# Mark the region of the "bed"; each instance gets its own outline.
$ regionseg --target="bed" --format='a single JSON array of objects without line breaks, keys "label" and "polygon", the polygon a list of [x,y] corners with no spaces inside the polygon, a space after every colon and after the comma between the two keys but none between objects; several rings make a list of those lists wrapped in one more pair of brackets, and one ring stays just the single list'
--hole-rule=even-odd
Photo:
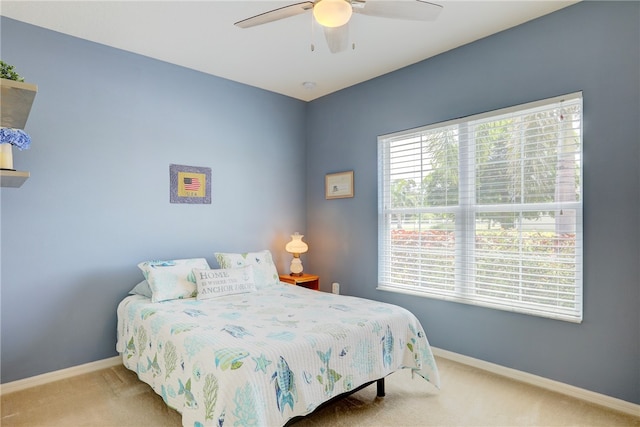
[{"label": "bed", "polygon": [[273,280],[241,292],[206,298],[197,298],[200,287],[183,297],[155,301],[147,292],[128,295],[117,305],[118,333],[116,346],[124,365],[161,395],[166,404],[181,413],[183,426],[279,426],[312,412],[323,403],[368,383],[381,379],[399,369],[409,368],[419,377],[439,387],[438,371],[424,331],[419,321],[407,310],[398,306],[359,298],[315,291]]}]

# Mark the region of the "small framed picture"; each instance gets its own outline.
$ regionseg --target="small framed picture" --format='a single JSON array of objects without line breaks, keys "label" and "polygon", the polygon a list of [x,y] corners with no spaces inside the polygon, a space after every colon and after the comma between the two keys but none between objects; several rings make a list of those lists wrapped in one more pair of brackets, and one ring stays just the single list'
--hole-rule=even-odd
[{"label": "small framed picture", "polygon": [[346,171],[337,173],[327,174],[325,177],[325,199],[351,198],[354,197],[354,171]]},{"label": "small framed picture", "polygon": [[170,203],[205,204],[211,204],[211,168],[170,164]]}]

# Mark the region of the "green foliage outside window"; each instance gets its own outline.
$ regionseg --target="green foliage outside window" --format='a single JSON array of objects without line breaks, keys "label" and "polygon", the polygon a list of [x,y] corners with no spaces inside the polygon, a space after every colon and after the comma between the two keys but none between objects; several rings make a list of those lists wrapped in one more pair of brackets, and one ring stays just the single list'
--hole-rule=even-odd
[{"label": "green foliage outside window", "polygon": [[[579,169],[575,167],[575,147],[580,137],[571,127],[570,121],[564,122],[548,112],[530,114],[523,120],[510,118],[476,124],[473,133],[474,143],[475,203],[482,205],[505,205],[515,203],[531,203],[568,202],[580,200],[576,191],[580,181]],[[392,181],[391,200],[393,208],[415,208],[431,206],[456,206],[459,202],[459,143],[469,138],[467,124],[436,130],[424,135],[423,157],[430,165],[421,181],[409,178],[403,178]],[[491,213],[481,213],[477,216],[486,222],[490,230],[494,226],[504,229],[511,229],[517,226],[512,216],[497,217]],[[554,217],[555,211],[524,211],[521,219],[536,220],[547,215]],[[402,228],[405,221],[415,221],[418,214],[407,214],[397,213],[396,218],[398,228]],[[578,113],[578,107],[566,108],[565,117]]]}]

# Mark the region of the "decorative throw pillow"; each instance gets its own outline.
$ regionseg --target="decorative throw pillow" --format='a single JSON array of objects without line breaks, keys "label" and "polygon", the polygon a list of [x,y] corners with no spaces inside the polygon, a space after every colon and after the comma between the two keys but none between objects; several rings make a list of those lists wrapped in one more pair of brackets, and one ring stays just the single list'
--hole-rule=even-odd
[{"label": "decorative throw pillow", "polygon": [[196,281],[193,273],[193,269],[208,269],[210,268],[207,262],[204,258],[195,258],[193,259],[186,259],[143,262],[137,265],[142,271],[148,283],[152,293],[152,302],[158,302],[167,300],[196,297]]},{"label": "decorative throw pillow", "polygon": [[264,250],[259,252],[237,253],[215,253],[215,256],[221,268],[236,268],[248,265],[253,265],[254,269],[254,278],[256,287],[260,288],[268,285],[280,283],[278,273],[269,250]]},{"label": "decorative throw pillow", "polygon": [[134,295],[141,295],[150,298],[152,297],[152,293],[148,283],[147,280],[143,280],[134,287],[129,293],[129,294]]},{"label": "decorative throw pillow", "polygon": [[222,269],[211,269],[207,270],[193,269],[196,280],[197,286],[197,299],[202,300],[236,294],[252,292],[256,290],[254,279],[254,269],[252,265],[248,265],[240,268]]}]

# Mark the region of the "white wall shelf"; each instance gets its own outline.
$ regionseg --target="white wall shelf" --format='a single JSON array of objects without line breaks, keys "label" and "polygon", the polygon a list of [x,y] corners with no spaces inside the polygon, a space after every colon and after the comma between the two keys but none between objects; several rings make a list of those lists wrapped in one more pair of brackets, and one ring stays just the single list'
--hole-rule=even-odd
[{"label": "white wall shelf", "polygon": [[2,127],[24,129],[37,91],[37,86],[32,84],[4,79],[0,79],[1,96],[0,113],[1,120],[0,121]]},{"label": "white wall shelf", "polygon": [[30,177],[30,172],[22,171],[0,170],[0,187],[7,187],[18,188]]}]

